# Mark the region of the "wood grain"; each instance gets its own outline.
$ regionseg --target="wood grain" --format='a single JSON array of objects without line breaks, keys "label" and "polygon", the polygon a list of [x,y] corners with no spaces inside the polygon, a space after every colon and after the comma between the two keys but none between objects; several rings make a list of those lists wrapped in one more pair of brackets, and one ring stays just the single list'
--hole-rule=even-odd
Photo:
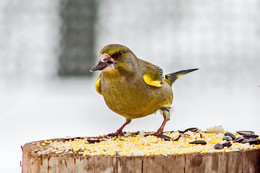
[{"label": "wood grain", "polygon": [[23,173],[81,173],[85,172],[94,173],[98,173],[102,172],[111,173],[151,173],[155,172],[170,173],[223,173],[256,173],[260,172],[260,150],[240,151],[201,154],[197,153],[193,154],[163,156],[133,156],[129,157],[123,156],[85,156],[73,154],[64,154],[54,155],[56,154],[41,155],[33,152],[36,148],[35,143],[26,143],[23,148],[23,156],[22,167]]}]

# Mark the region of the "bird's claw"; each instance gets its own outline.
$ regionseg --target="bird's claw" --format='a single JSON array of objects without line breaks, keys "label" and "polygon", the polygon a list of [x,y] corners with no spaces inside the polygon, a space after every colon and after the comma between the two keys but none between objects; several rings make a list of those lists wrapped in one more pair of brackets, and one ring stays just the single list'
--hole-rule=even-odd
[{"label": "bird's claw", "polygon": [[159,130],[152,135],[157,136],[164,133],[162,132],[164,131],[159,131]]},{"label": "bird's claw", "polygon": [[122,136],[126,133],[121,131],[117,131],[114,133],[110,133],[106,135],[110,137],[118,136]]}]

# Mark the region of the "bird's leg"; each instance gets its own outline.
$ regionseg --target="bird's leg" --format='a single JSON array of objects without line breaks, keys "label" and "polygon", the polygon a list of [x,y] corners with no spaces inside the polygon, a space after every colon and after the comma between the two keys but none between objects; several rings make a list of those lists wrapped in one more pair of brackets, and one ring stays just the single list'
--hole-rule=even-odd
[{"label": "bird's leg", "polygon": [[160,127],[154,135],[158,135],[163,133],[164,128],[168,120],[169,122],[170,118],[170,113],[169,108],[161,108],[160,111],[161,109],[164,118],[163,122]]},{"label": "bird's leg", "polygon": [[124,127],[132,121],[131,119],[126,119],[126,121],[115,133],[111,133],[107,135],[110,136],[114,136],[123,135],[123,132],[122,131]]}]

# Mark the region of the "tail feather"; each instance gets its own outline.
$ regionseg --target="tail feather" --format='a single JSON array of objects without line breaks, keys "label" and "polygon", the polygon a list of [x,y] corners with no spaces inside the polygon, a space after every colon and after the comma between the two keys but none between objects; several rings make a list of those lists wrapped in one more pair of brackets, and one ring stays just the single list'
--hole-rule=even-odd
[{"label": "tail feather", "polygon": [[168,74],[165,76],[166,80],[166,82],[170,85],[172,85],[175,81],[177,79],[188,73],[190,73],[190,72],[198,70],[198,68],[194,68],[196,69],[191,69],[178,71],[173,73]]}]

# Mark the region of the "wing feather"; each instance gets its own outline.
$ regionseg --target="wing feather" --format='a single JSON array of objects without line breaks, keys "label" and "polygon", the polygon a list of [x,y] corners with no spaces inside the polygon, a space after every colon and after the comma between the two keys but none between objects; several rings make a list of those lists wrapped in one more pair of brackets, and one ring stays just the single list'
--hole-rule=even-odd
[{"label": "wing feather", "polygon": [[101,86],[101,76],[99,76],[96,81],[95,86],[96,91],[101,95],[102,95]]},{"label": "wing feather", "polygon": [[165,76],[162,69],[160,67],[156,66],[148,66],[147,70],[146,68],[146,72],[143,76],[143,81],[144,79],[145,83],[151,86],[158,87],[162,87],[165,79]]}]

